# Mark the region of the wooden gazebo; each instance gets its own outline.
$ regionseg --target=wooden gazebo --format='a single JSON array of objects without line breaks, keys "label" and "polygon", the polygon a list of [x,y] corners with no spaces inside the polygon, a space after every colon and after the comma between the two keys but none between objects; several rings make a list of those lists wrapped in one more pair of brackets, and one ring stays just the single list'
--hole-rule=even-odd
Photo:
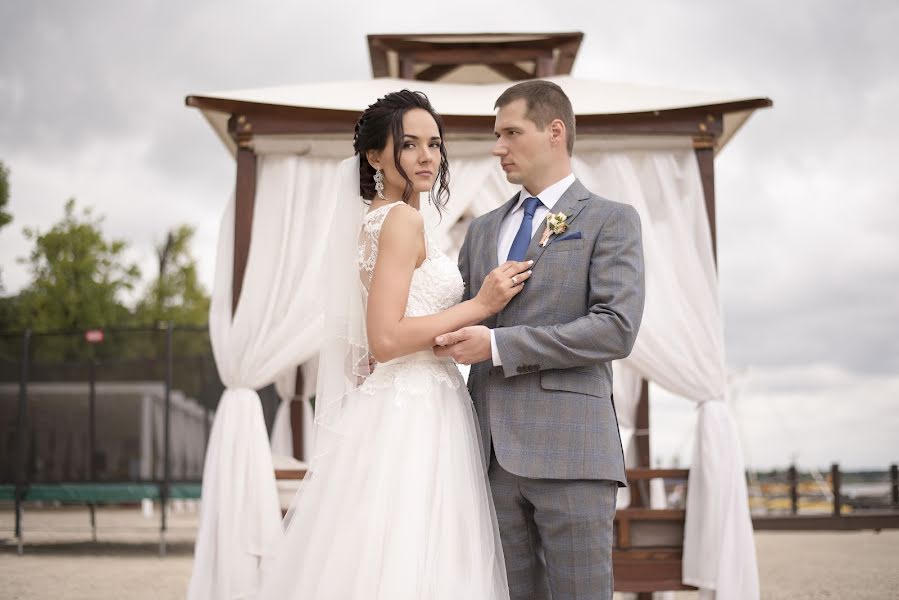
[{"label": "wooden gazebo", "polygon": [[[289,145],[292,140],[349,140],[360,111],[383,93],[405,87],[424,90],[443,114],[448,138],[493,139],[493,101],[511,81],[533,78],[552,78],[570,94],[577,116],[577,136],[673,136],[691,138],[701,174],[706,208],[715,253],[716,226],[713,158],[756,109],[771,107],[771,100],[761,97],[745,97],[580,80],[570,76],[583,36],[580,32],[540,34],[500,34],[368,35],[373,80],[315,84],[188,96],[186,104],[201,111],[237,159],[232,303],[237,306],[249,252],[256,186],[257,153],[263,145]],[[629,471],[633,494],[630,508],[618,510],[615,561],[617,590],[645,592],[694,588],[681,584],[681,555],[676,540],[683,535],[684,510],[650,511],[644,482],[653,477],[686,477],[686,471],[650,470],[649,403],[648,382],[643,382],[636,426],[638,467]],[[673,545],[639,547],[639,530],[646,527],[662,533]],[[302,459],[301,410],[292,410],[295,455]],[[302,382],[298,375],[297,394],[301,394]]]}]

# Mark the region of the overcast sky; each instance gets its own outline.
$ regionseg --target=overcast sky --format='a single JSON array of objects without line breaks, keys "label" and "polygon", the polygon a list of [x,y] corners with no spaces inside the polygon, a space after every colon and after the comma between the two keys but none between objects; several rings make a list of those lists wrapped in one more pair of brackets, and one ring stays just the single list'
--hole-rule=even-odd
[{"label": "overcast sky", "polygon": [[[153,271],[153,247],[173,225],[190,222],[198,231],[195,249],[203,282],[211,287],[218,221],[234,182],[234,163],[199,113],[183,106],[186,94],[303,82],[367,78],[371,76],[366,33],[583,31],[586,36],[572,74],[581,77],[743,93],[773,98],[775,108],[758,112],[716,160],[720,280],[729,358],[739,393],[735,403],[748,463],[759,467],[782,466],[795,456],[801,466],[824,466],[837,460],[848,467],[885,467],[899,460],[899,130],[895,114],[899,101],[899,2],[759,1],[737,7],[721,2],[486,1],[420,2],[195,1],[191,3],[138,0],[123,2],[0,2],[0,158],[11,171],[11,225],[0,231],[0,267],[6,294],[17,292],[29,279],[15,258],[27,253],[22,227],[45,230],[62,216],[64,201],[72,195],[104,216],[108,235],[130,240],[132,256],[149,276]],[[653,447],[657,462],[689,461],[694,413],[689,404],[654,389],[652,410]]]}]

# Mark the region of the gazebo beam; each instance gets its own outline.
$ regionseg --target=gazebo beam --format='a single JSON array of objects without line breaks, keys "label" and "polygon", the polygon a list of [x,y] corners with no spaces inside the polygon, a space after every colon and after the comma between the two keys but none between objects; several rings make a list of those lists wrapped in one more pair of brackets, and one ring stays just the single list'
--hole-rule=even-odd
[{"label": "gazebo beam", "polygon": [[426,81],[435,81],[444,77],[458,68],[458,65],[446,64],[438,65],[434,64],[424,69],[415,75],[415,80]]},{"label": "gazebo beam", "polygon": [[[687,136],[712,144],[723,131],[722,115],[726,113],[770,106],[768,99],[756,99],[714,105],[643,112],[607,114],[581,114],[577,116],[578,132],[584,134],[607,135],[652,135]],[[325,109],[270,104],[197,96],[188,96],[188,105],[205,110],[243,115],[255,135],[340,134],[351,132],[359,115],[358,111]],[[489,135],[493,128],[495,118],[491,115],[461,115],[443,114],[448,133]]]},{"label": "gazebo beam", "polygon": [[407,57],[417,63],[432,64],[452,64],[458,66],[465,64],[498,64],[531,61],[542,59],[552,60],[552,50],[543,50],[531,48],[523,48],[509,47],[507,48],[493,48],[486,52],[481,49],[460,48],[451,50],[420,50],[403,55],[403,60]]},{"label": "gazebo beam", "polygon": [[[543,71],[559,75],[569,74],[583,37],[583,32],[566,32],[562,33],[492,33],[470,34],[373,34],[368,36],[368,41],[373,77],[399,76],[402,71],[395,72],[397,66],[402,67],[403,62],[411,59],[412,63],[433,65],[452,60],[459,66],[466,64],[483,64],[497,53],[508,52],[520,54],[524,57],[504,62],[535,62],[543,56],[548,62]],[[396,62],[392,63],[391,55]]]},{"label": "gazebo beam", "polygon": [[486,65],[492,70],[512,81],[526,80],[533,78],[533,74],[529,73],[525,70],[513,63],[501,64],[492,64]]},{"label": "gazebo beam", "polygon": [[[653,124],[629,119],[627,115],[578,115],[577,120],[577,133],[583,135],[634,135],[657,136],[683,136],[710,140],[715,136],[707,131],[698,130],[696,118],[658,118]],[[273,117],[269,115],[258,115],[250,117],[256,135],[346,134],[352,130],[360,114],[346,111],[331,111],[335,114],[321,116],[320,120],[311,120]],[[443,117],[447,133],[491,136],[496,118],[490,116],[464,116],[446,115]]]}]

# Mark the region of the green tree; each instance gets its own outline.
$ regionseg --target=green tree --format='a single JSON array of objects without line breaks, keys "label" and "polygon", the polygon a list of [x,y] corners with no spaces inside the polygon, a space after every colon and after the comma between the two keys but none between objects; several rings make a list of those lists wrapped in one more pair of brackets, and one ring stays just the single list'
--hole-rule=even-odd
[{"label": "green tree", "polygon": [[123,254],[127,246],[124,240],[106,240],[101,229],[102,217],[95,217],[90,208],[83,209],[80,215],[76,213],[75,199],[66,202],[64,218],[45,233],[29,228],[24,229],[25,237],[34,244],[28,258],[18,259],[30,267],[33,282],[20,294],[21,326],[38,330],[81,329],[92,327],[105,327],[126,324],[132,316],[120,297],[123,292],[133,289],[141,276],[137,264],[125,264]]},{"label": "green tree", "polygon": [[[12,215],[5,210],[9,200],[9,185],[8,181],[9,171],[0,160],[0,229],[9,224],[12,220]],[[4,323],[5,317],[3,307],[0,307],[0,324]],[[2,271],[0,271],[0,292],[4,291],[2,279]]]},{"label": "green tree", "polygon": [[0,332],[9,332],[20,328],[21,318],[20,316],[22,311],[20,304],[20,298],[17,294],[16,296],[0,297]]},{"label": "green tree", "polygon": [[167,233],[165,241],[157,247],[158,271],[157,278],[149,286],[144,296],[137,305],[135,314],[139,323],[159,326],[165,322],[171,322],[177,325],[203,325],[207,322],[210,302],[208,295],[198,280],[196,261],[189,250],[195,231],[190,225],[181,225]]},{"label": "green tree", "polygon": [[12,220],[12,215],[5,210],[9,199],[9,182],[8,184],[9,171],[1,161],[0,163],[0,229],[9,224]]},{"label": "green tree", "polygon": [[[206,326],[211,299],[198,281],[196,261],[190,250],[195,231],[190,225],[181,225],[167,232],[164,242],[156,247],[158,270],[155,280],[151,281],[142,297],[135,307],[135,320],[140,326],[153,325],[158,332],[169,322],[177,326]],[[215,386],[218,380],[212,360],[207,330],[180,330],[173,332],[173,350],[175,357],[174,383],[177,387],[193,397],[217,397],[218,389],[210,391],[210,386]],[[142,351],[146,355],[156,352],[159,357],[164,355],[164,346],[158,343],[165,339],[158,336],[155,348],[145,346]],[[133,342],[128,350],[135,351],[137,347]]]}]

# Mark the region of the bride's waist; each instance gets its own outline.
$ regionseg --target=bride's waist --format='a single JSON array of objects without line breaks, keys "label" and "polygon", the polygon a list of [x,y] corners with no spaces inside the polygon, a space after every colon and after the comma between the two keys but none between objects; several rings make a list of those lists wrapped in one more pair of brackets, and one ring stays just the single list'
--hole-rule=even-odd
[{"label": "bride's waist", "polygon": [[464,379],[451,358],[437,358],[431,349],[404,356],[376,365],[373,371],[360,388],[363,394],[373,394],[380,390],[388,389],[402,397],[427,397],[434,392],[436,386],[444,386],[455,390],[465,385]]},{"label": "bride's waist", "polygon": [[389,361],[381,363],[377,363],[376,368],[395,365],[411,363],[431,363],[452,364],[452,358],[448,357],[442,358],[435,355],[431,348],[421,351],[395,358]]}]

